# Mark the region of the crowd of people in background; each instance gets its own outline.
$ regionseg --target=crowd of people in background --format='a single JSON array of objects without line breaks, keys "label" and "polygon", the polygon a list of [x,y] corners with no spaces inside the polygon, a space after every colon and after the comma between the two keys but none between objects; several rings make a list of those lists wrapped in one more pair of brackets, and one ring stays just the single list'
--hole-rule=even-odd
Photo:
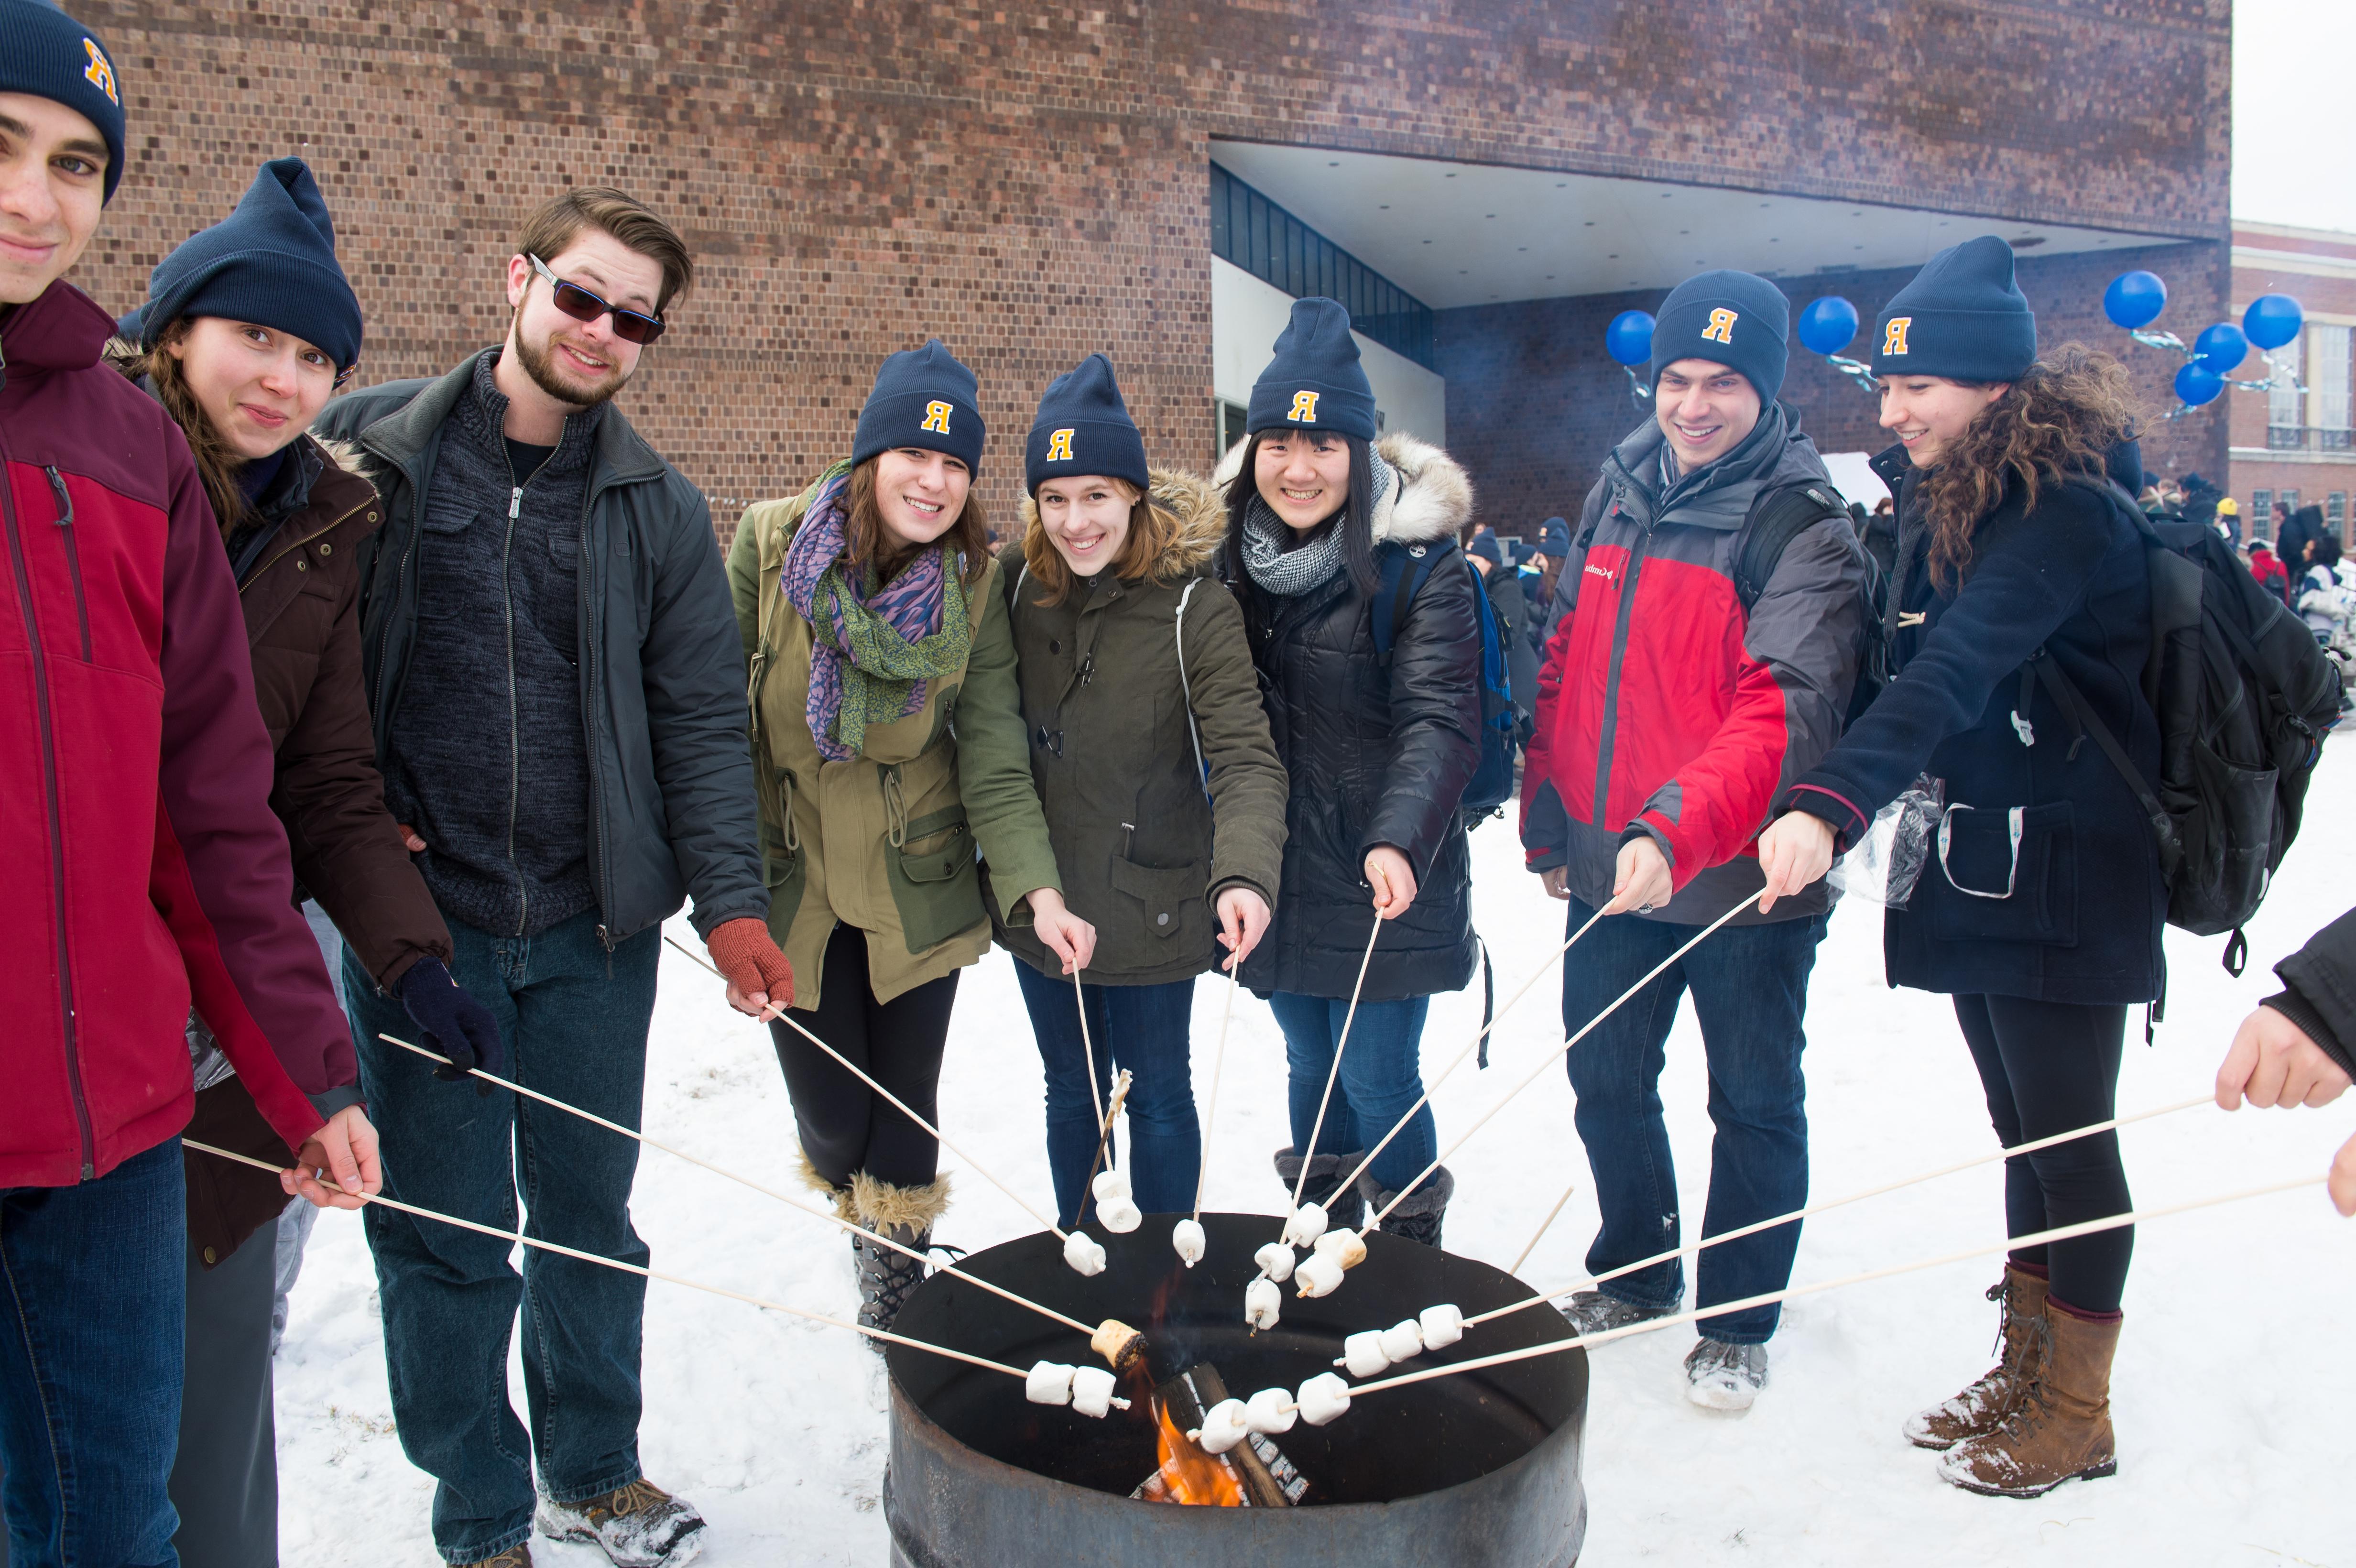
[{"label": "crowd of people in background", "polygon": [[[1720,270],[1679,283],[1659,311],[1644,416],[1605,457],[1580,506],[1515,539],[1483,523],[1463,466],[1382,422],[1343,305],[1300,299],[1249,398],[1245,437],[1205,475],[1150,449],[1102,353],[1043,388],[1024,445],[1021,524],[991,548],[978,378],[939,336],[883,361],[841,459],[744,515],[723,561],[704,497],[615,406],[695,283],[691,250],[662,215],[620,189],[574,187],[529,213],[498,276],[508,331],[435,377],[348,389],[366,327],[321,187],[299,158],[266,162],[232,213],[169,252],[119,320],[65,282],[123,177],[123,92],[101,39],[41,0],[0,0],[0,453],[13,593],[0,592],[0,793],[19,832],[0,938],[8,1117],[0,1143],[0,1485],[14,1568],[276,1562],[271,1360],[310,1211],[364,1208],[399,1440],[434,1481],[433,1542],[452,1564],[524,1568],[535,1531],[636,1568],[687,1563],[707,1527],[639,1467],[644,1277],[510,1244],[515,1232],[641,1267],[652,1255],[629,1218],[636,1147],[509,1086],[638,1125],[663,922],[687,903],[735,1008],[769,1021],[805,1178],[850,1229],[862,1326],[886,1330],[922,1280],[952,1197],[933,1125],[961,971],[1005,948],[1033,1029],[1044,1084],[1044,1165],[1062,1225],[1087,1223],[1099,1141],[1145,1211],[1194,1208],[1204,1167],[1189,1035],[1196,980],[1221,974],[1268,1001],[1285,1039],[1290,1142],[1271,1156],[1282,1198],[1435,1248],[1456,1192],[1420,1071],[1429,1001],[1475,975],[1469,787],[1484,763],[1492,640],[1505,668],[1527,889],[1565,903],[1571,1110],[1602,1211],[1586,1263],[1599,1275],[1679,1246],[1685,1227],[1658,1083],[1676,1013],[1690,999],[1708,1064],[1708,1238],[1806,1202],[1805,1008],[1838,859],[1929,799],[1935,851],[1883,918],[1888,981],[1948,996],[2006,1147],[2112,1117],[2130,1008],[2158,998],[2179,873],[2144,805],[2164,765],[2155,552],[2235,519],[2198,476],[2145,485],[2124,368],[2080,345],[2042,346],[2005,240],[1976,238],[1934,255],[1875,324],[1886,500],[1850,507],[1782,391],[1791,308],[1772,281]],[[1904,1424],[1956,1487],[2019,1498],[2116,1469],[2109,1397],[2133,1236],[2117,1227],[2007,1259],[1997,1368]],[[2220,1104],[2324,1104],[2356,1070],[2356,911],[2286,961],[2218,1072]],[[2352,582],[2334,536],[2302,511],[2248,549],[2300,782],[2344,699],[2318,647],[2348,656]],[[1788,1285],[1801,1227],[1785,1221],[1703,1254],[1687,1397],[1741,1411],[1767,1387],[1775,1306],[1707,1310]],[[2008,1160],[2004,1219],[2015,1237],[2132,1209],[2115,1134]],[[1621,1274],[1561,1307],[1580,1334],[1674,1314],[1687,1286],[1675,1260]],[[527,1410],[514,1413],[506,1364],[520,1326]],[[1128,1138],[1106,1127],[1115,1074],[1127,1074]],[[2356,1139],[2330,1188],[2356,1213]],[[380,1192],[493,1233],[366,1203]]]}]

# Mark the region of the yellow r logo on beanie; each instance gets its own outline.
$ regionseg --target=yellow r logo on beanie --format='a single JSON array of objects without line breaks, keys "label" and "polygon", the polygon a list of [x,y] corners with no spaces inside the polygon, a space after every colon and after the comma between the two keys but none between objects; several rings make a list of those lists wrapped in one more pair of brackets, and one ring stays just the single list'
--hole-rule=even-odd
[{"label": "yellow r logo on beanie", "polygon": [[1895,357],[1908,355],[1908,335],[1912,320],[1911,316],[1892,317],[1886,325],[1884,340],[1881,349],[1882,355]]},{"label": "yellow r logo on beanie", "polygon": [[86,37],[83,41],[89,61],[82,73],[87,80],[102,91],[110,101],[120,107],[120,99],[111,64],[95,40]]},{"label": "yellow r logo on beanie", "polygon": [[1049,444],[1043,461],[1051,463],[1074,461],[1072,443],[1076,428],[1056,429],[1051,432]]},{"label": "yellow r logo on beanie", "polygon": [[920,426],[921,431],[947,434],[950,433],[950,419],[952,405],[947,401],[933,400],[926,404],[925,417]]},{"label": "yellow r logo on beanie", "polygon": [[1312,390],[1302,389],[1295,392],[1287,419],[1292,422],[1313,423],[1317,421],[1316,408],[1320,394]]},{"label": "yellow r logo on beanie", "polygon": [[1731,346],[1731,328],[1739,318],[1739,313],[1730,309],[1720,307],[1712,309],[1701,336],[1704,339]]}]

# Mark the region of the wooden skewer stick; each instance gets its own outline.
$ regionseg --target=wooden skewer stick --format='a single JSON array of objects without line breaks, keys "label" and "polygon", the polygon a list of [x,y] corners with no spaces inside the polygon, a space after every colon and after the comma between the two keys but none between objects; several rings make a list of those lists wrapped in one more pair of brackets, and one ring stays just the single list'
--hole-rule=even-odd
[{"label": "wooden skewer stick", "polygon": [[1476,1120],[1413,1179],[1394,1195],[1382,1210],[1366,1220],[1364,1229],[1372,1231],[1402,1201],[1441,1167],[1442,1163],[1518,1094],[1591,1031],[1695,946],[1755,903],[1760,894],[1748,894],[1666,957],[1536,1066],[1528,1076],[1511,1089]]},{"label": "wooden skewer stick", "polygon": [[[924,1249],[905,1245],[888,1236],[719,1166],[698,1156],[526,1086],[479,1069],[472,1069],[470,1075],[571,1115],[703,1168],[846,1231],[857,1234],[956,1276],[1013,1303],[1084,1333],[1094,1333],[1093,1327],[946,1263],[934,1262]],[[447,1057],[381,1031],[377,1038],[434,1061],[455,1066]]]},{"label": "wooden skewer stick", "polygon": [[[874,1339],[916,1349],[1025,1380],[1026,1371],[992,1360],[811,1311],[596,1254],[400,1201],[379,1194],[351,1194],[367,1202],[581,1261],[701,1291],[851,1331]],[[287,1168],[184,1137],[184,1147],[266,1171],[284,1175]]]},{"label": "wooden skewer stick", "polygon": [[1083,1184],[1083,1190],[1092,1196],[1092,1182],[1107,1149],[1110,1131],[1133,1083],[1133,1074],[1125,1068],[1115,1082],[1111,1097],[1103,1117],[1098,1144]]},{"label": "wooden skewer stick", "polygon": [[[1207,1151],[1215,1121],[1225,1050],[1239,983],[1239,963],[1230,958],[1230,984],[1226,995],[1215,1051],[1208,1103],[1202,1125],[1201,1141],[1203,1148]],[[1197,1191],[1192,1217],[1199,1222],[1210,1164],[1205,1157],[1199,1165]]]},{"label": "wooden skewer stick", "polygon": [[[1075,987],[1076,1008],[1093,1111],[1101,1126],[1108,1124],[1102,1094],[1095,1070],[1091,1038],[1080,972],[1075,968],[1072,977]],[[1084,1199],[1082,1208],[1084,1219],[1087,1201]]]},{"label": "wooden skewer stick", "polygon": [[2085,1221],[1903,1264],[1866,1270],[1841,1277],[1779,1290],[1574,1338],[1431,1368],[1360,1385],[1350,1390],[1353,1398],[1434,1379],[1593,1346],[1638,1334],[1652,1332],[1738,1311],[1900,1275],[1975,1259],[2020,1247],[2051,1243],[2202,1209],[2322,1185],[2328,1178],[2319,1174],[2195,1200]]},{"label": "wooden skewer stick", "polygon": [[1309,1170],[1354,1021],[1367,971],[1385,921],[1378,913],[1375,920],[1352,993],[1343,1029],[1336,1042],[1333,1059],[1307,1146],[1297,1151],[1300,1164],[1290,1210],[1299,1210]]},{"label": "wooden skewer stick", "polygon": [[1913,1176],[1821,1202],[1710,1236],[1534,1296],[1523,1301],[1465,1319],[1466,1328],[1515,1313],[1527,1307],[1662,1263],[1696,1254],[1700,1251],[1898,1189],[2011,1157],[2037,1152],[2058,1145],[2213,1103],[2213,1094],[2204,1095],[2094,1124],[1987,1153]]},{"label": "wooden skewer stick", "polygon": [[[934,1124],[913,1110],[905,1103],[772,1001],[764,1008],[759,1018],[783,1022],[814,1044],[984,1178],[998,1188],[1059,1240],[1068,1240],[1066,1232],[1043,1215],[1013,1189],[951,1141]],[[704,957],[693,952],[665,931],[663,940],[712,974],[725,980],[725,976]]]},{"label": "wooden skewer stick", "polygon": [[1585,923],[1500,1006],[1494,1009],[1490,1019],[1430,1083],[1423,1094],[1363,1158],[1360,1165],[1335,1189],[1336,1196],[1354,1185],[1382,1150],[1405,1129],[1413,1116],[1430,1102],[1434,1093],[1463,1061],[1469,1059],[1510,1010],[1551,969],[1555,960],[1560,958],[1603,917],[1600,910]]},{"label": "wooden skewer stick", "polygon": [[1521,1267],[1576,1190],[1575,1179],[1566,1189],[1562,1196],[1547,1212],[1537,1230],[1506,1273],[1517,1275]]}]

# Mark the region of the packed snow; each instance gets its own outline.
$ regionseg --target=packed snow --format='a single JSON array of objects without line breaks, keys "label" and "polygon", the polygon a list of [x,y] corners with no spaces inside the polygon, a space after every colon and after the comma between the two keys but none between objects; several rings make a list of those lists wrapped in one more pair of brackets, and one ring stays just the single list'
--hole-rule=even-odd
[{"label": "packed snow", "polygon": [[[1687,1328],[1637,1337],[1596,1350],[1584,1471],[1591,1512],[1583,1562],[2239,1564],[2343,1561],[2349,1546],[2346,1345],[2356,1341],[2356,1232],[2314,1189],[2154,1222],[2139,1234],[2114,1386],[2120,1472],[2025,1504],[1954,1490],[1899,1434],[1905,1415],[1955,1391],[1989,1364],[1994,1260],[1939,1268],[1806,1298],[1786,1308],[1764,1395],[1742,1415],[1703,1412],[1683,1397]],[[845,1332],[658,1282],[648,1288],[642,1456],[648,1477],[689,1498],[710,1519],[710,1564],[881,1564],[890,1553],[879,1499],[887,1445],[879,1363]],[[431,1565],[430,1481],[402,1456],[387,1392],[374,1279],[357,1215],[329,1214],[316,1227],[276,1373],[284,1561]],[[1979,1088],[1944,998],[1884,987],[1877,909],[1850,904],[1837,912],[1815,970],[1808,1025],[1815,1194],[1825,1199],[1966,1157],[1992,1144]],[[2250,933],[2251,965],[2238,981],[2218,965],[2222,942],[2169,933],[2170,996],[2156,1047],[2132,1041],[2119,1096],[2123,1113],[2179,1100],[2206,1089],[2239,1017],[2277,985],[2268,967],[2356,899],[2356,743],[2340,739],[2321,763],[2302,837]],[[648,1132],[775,1186],[790,1187],[791,1111],[763,1029],[726,1009],[716,980],[667,948],[646,1094]],[[643,1153],[634,1213],[661,1270],[844,1317],[856,1306],[848,1245],[840,1232],[663,1154]],[[1521,1273],[1535,1285],[1574,1280],[1596,1217],[1564,1079],[1549,1072],[1460,1152],[1445,1240],[1458,1253],[1509,1264],[1570,1181],[1576,1190]],[[945,1130],[1044,1210],[1053,1201],[1043,1149],[1041,1076],[1009,956],[965,971],[941,1093]],[[2137,1204],[2157,1206],[2320,1172],[2356,1121],[2356,1096],[2318,1113],[2187,1111],[2122,1133]],[[2000,1168],[1992,1164],[1810,1221],[1794,1278],[1804,1283],[1998,1240]],[[1266,1008],[1246,995],[1238,1002],[1212,1140],[1207,1208],[1283,1213],[1289,1198],[1267,1161],[1286,1138],[1281,1039]],[[1521,868],[1509,822],[1476,832],[1474,909],[1505,996],[1562,941],[1560,911]],[[1552,979],[1500,1023],[1489,1073],[1462,1069],[1435,1096],[1443,1142],[1561,1040]],[[1702,1216],[1709,1134],[1699,1040],[1687,1008],[1673,1036],[1664,1089],[1690,1232]],[[958,1193],[939,1239],[979,1249],[1033,1228],[1012,1200],[949,1157]],[[1425,1060],[1444,1063],[1479,1025],[1479,987],[1433,1002]],[[1196,1096],[1204,1102],[1225,983],[1205,978],[1195,992]],[[554,1568],[605,1568],[594,1549],[534,1541],[537,1560]]]}]

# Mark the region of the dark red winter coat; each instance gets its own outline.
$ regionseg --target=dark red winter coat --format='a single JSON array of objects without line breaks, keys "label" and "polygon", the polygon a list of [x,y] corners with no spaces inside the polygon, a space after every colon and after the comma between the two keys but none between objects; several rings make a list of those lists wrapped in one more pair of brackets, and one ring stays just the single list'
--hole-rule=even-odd
[{"label": "dark red winter coat", "polygon": [[113,323],[80,292],[60,283],[0,319],[0,525],[6,558],[0,603],[0,1076],[8,1102],[0,1122],[0,1187],[67,1185],[94,1178],[178,1133],[190,1117],[193,1087],[184,1027],[192,998],[274,1129],[296,1148],[322,1124],[311,1095],[334,1103],[356,1077],[351,1040],[316,943],[294,905],[286,835],[268,806],[273,771],[271,741],[258,709],[237,590],[184,437],[166,412],[100,359]]}]

